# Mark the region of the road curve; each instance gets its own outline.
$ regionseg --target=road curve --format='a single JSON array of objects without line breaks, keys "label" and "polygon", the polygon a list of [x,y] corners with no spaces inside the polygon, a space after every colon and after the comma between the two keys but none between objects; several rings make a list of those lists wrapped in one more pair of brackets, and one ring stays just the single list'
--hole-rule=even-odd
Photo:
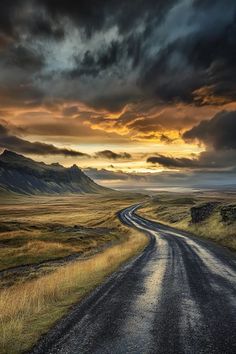
[{"label": "road curve", "polygon": [[142,354],[154,353],[161,354],[183,353],[192,354],[225,354],[236,353],[236,258],[232,253],[210,242],[189,236],[188,234],[148,220],[141,217],[135,213],[137,206],[132,206],[120,212],[120,219],[130,226],[135,227],[146,233],[151,240],[143,253],[112,276],[82,303],[79,305],[38,343],[31,353],[36,354],[86,354],[125,354],[129,353]]}]

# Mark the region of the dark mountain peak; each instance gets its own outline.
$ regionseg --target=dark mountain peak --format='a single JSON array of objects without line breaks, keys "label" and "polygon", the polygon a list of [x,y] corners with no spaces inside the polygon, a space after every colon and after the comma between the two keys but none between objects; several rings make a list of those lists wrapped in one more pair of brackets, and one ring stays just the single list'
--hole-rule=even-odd
[{"label": "dark mountain peak", "polygon": [[0,189],[10,192],[29,194],[38,194],[42,193],[51,194],[55,193],[59,194],[66,193],[100,193],[105,192],[106,188],[99,186],[83,173],[80,168],[76,165],[66,168],[58,163],[46,164],[43,162],[38,162],[6,149],[0,156]]},{"label": "dark mountain peak", "polygon": [[5,149],[1,155],[0,154],[1,159],[3,158],[5,159],[8,158],[6,159],[11,158],[25,158],[25,157],[14,152],[9,150]]},{"label": "dark mountain peak", "polygon": [[72,170],[76,170],[77,171],[81,169],[75,164],[74,164],[69,168]]},{"label": "dark mountain peak", "polygon": [[5,149],[3,153],[0,156],[0,162],[3,162],[11,165],[17,167],[26,167],[40,169],[47,169],[45,170],[51,169],[55,169],[53,170],[60,169],[64,169],[66,168],[58,163],[52,163],[51,165],[45,164],[45,163],[41,161],[41,162],[36,161],[30,158],[6,149]]},{"label": "dark mountain peak", "polygon": [[7,150],[5,149],[3,153],[0,156],[0,162],[6,163],[9,165],[17,167],[17,166],[26,167],[32,167],[32,168],[37,166],[39,168],[43,168],[41,167],[48,166],[43,162],[37,162],[29,158],[22,155],[9,150]]},{"label": "dark mountain peak", "polygon": [[10,155],[15,154],[15,153],[9,150],[5,149],[2,153],[1,156],[6,156]]},{"label": "dark mountain peak", "polygon": [[0,161],[8,163],[21,164],[29,163],[30,162],[34,162],[34,161],[24,156],[9,150],[5,149],[3,153],[0,156]]},{"label": "dark mountain peak", "polygon": [[51,163],[51,166],[56,167],[63,168],[65,167],[61,165],[61,164],[57,162],[55,163]]}]

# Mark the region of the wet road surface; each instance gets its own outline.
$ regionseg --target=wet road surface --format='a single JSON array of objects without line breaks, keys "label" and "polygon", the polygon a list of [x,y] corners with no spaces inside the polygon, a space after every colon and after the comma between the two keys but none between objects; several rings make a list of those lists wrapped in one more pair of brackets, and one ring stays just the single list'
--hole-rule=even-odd
[{"label": "wet road surface", "polygon": [[41,340],[32,353],[37,354],[85,354],[124,354],[128,353],[145,354],[151,353],[164,354],[180,353],[197,354],[225,354],[236,353],[236,258],[232,253],[208,241],[190,237],[185,233],[145,219],[135,213],[137,206],[132,206],[122,211],[119,216],[123,222],[146,233],[151,240],[143,253],[112,276],[83,302],[79,305],[51,331]]}]

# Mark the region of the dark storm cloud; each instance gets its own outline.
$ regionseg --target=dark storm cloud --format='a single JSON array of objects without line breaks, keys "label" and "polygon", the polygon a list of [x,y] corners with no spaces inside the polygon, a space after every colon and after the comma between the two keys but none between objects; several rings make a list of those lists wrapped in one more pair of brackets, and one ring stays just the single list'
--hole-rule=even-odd
[{"label": "dark storm cloud", "polygon": [[147,158],[147,163],[155,164],[171,169],[189,170],[208,171],[213,171],[217,172],[226,171],[230,172],[235,170],[236,166],[236,155],[235,150],[232,149],[228,150],[207,150],[203,152],[198,155],[195,155],[191,158],[187,158],[183,157],[177,158],[172,156],[160,155],[154,155]]},{"label": "dark storm cloud", "polygon": [[95,154],[95,157],[99,158],[115,160],[122,159],[131,159],[132,156],[129,153],[125,152],[121,153],[116,153],[110,150],[103,150],[105,151],[100,151]]},{"label": "dark storm cloud", "polygon": [[97,93],[96,97],[94,97],[91,99],[84,99],[84,102],[98,110],[101,109],[106,109],[109,111],[113,112],[117,112],[121,110],[127,102],[133,102],[137,101],[137,96],[132,91],[124,92],[120,91],[122,92],[116,92],[114,93],[110,92]]},{"label": "dark storm cloud", "polygon": [[[162,47],[154,60],[147,63],[147,70],[144,70],[141,80],[141,84],[148,90],[156,94],[164,100],[170,101],[174,99],[183,100],[189,102],[193,100],[193,92],[199,88],[206,85],[212,85],[215,95],[223,95],[228,96],[233,100],[235,97],[235,63],[236,53],[235,49],[236,21],[235,13],[236,5],[235,1],[230,1],[226,4],[221,1],[216,1],[204,6],[198,2],[194,2],[194,7],[190,6],[186,7],[185,19],[178,29],[173,22],[170,31],[182,31],[182,33]],[[191,19],[191,24],[187,25],[186,20]]]},{"label": "dark storm cloud", "polygon": [[0,147],[22,153],[30,154],[45,155],[61,155],[73,157],[88,157],[88,155],[77,151],[63,148],[58,148],[52,144],[48,144],[39,142],[30,142],[14,135],[10,131],[6,126],[0,124]]},{"label": "dark storm cloud", "polygon": [[193,158],[188,158],[182,157],[178,158],[170,156],[161,155],[161,154],[148,157],[147,161],[148,163],[157,164],[169,168],[200,170],[200,169],[207,170],[223,170],[228,169],[228,171],[233,171],[236,167],[236,111],[222,111],[211,118],[211,119],[202,121],[197,125],[185,132],[181,137],[187,142],[192,142],[196,140],[200,143],[204,143],[206,150],[202,152],[198,155],[194,155]]},{"label": "dark storm cloud", "polygon": [[206,147],[206,151],[200,153],[198,157],[192,158],[178,158],[162,155],[152,156],[147,159],[147,163],[157,164],[169,168],[213,170],[222,170],[234,171],[236,167],[236,111],[222,111],[209,120],[200,121],[200,123],[184,133],[182,137],[186,142],[190,142],[196,140],[201,143],[204,143]]},{"label": "dark storm cloud", "polygon": [[[200,105],[208,102],[205,96],[211,92],[211,104],[219,104],[219,98],[230,101],[236,99],[236,4],[234,0],[223,1],[177,0],[162,1],[154,0],[121,1],[111,0],[94,1],[44,0],[21,0],[10,1],[3,0],[1,4],[0,25],[1,42],[4,47],[5,62],[11,63],[14,70],[14,78],[10,71],[5,73],[5,79],[0,78],[0,89],[4,87],[6,80],[9,87],[19,87],[23,83],[26,99],[32,88],[41,92],[43,100],[49,96],[53,99],[79,100],[99,109],[119,110],[129,103],[136,103],[141,101],[172,102],[181,101],[194,103]],[[4,71],[5,67],[1,64],[0,70]],[[23,77],[27,77],[28,87]],[[16,67],[22,70],[17,72]]]},{"label": "dark storm cloud", "polygon": [[[58,40],[63,38],[64,34],[63,26],[57,21],[51,21],[50,17],[46,13],[42,11],[42,7],[40,5],[40,1],[32,0],[1,0],[0,25],[0,33],[4,34],[8,37],[19,39],[20,35],[24,32],[24,34],[31,33],[33,36],[52,37]],[[32,11],[33,8],[36,11]]]},{"label": "dark storm cloud", "polygon": [[109,45],[105,50],[99,50],[95,58],[90,51],[86,51],[81,62],[79,57],[75,57],[75,61],[78,67],[70,72],[71,77],[78,76],[87,75],[96,76],[101,73],[101,71],[105,70],[112,66],[117,64],[121,56],[122,52],[119,41],[112,41]]},{"label": "dark storm cloud", "polygon": [[187,131],[183,134],[183,138],[187,141],[196,139],[201,142],[208,146],[213,146],[214,149],[219,150],[225,150],[236,149],[236,111],[232,111],[228,112],[224,111],[217,114],[211,119],[207,121],[201,121],[198,125]]},{"label": "dark storm cloud", "polygon": [[16,10],[21,2],[20,0],[2,0],[1,2],[0,21],[0,28],[1,32],[9,36],[13,34],[14,30],[14,15],[16,11]]},{"label": "dark storm cloud", "polygon": [[83,28],[87,36],[91,36],[95,31],[99,31],[108,28],[114,22],[118,27],[121,34],[126,33],[133,30],[140,22],[141,17],[147,18],[147,21],[154,18],[152,13],[159,14],[159,18],[157,20],[164,16],[167,9],[170,8],[171,4],[175,3],[175,0],[168,0],[164,1],[156,0],[139,0],[127,2],[126,0],[116,1],[118,0],[86,0],[77,1],[59,0],[38,0],[37,2],[44,5],[47,9],[50,15],[54,18],[65,16],[73,20],[75,23]]},{"label": "dark storm cloud", "polygon": [[[104,80],[109,77],[113,80],[122,77],[131,88],[122,95],[122,88],[120,91],[98,94],[86,101],[93,106],[113,110],[119,109],[126,103],[139,100],[141,95],[149,99],[156,96],[167,102],[178,100],[192,102],[195,91],[206,85],[210,85],[214,95],[226,96],[230,99],[235,99],[235,76],[231,74],[236,72],[236,60],[235,43],[236,33],[235,12],[236,6],[235,2],[230,0],[226,5],[219,2],[209,3],[203,7],[202,3],[194,2],[193,6],[182,1],[163,2],[155,1],[142,1],[127,3],[127,1],[105,1],[96,3],[82,2],[72,5],[68,2],[61,1],[57,7],[54,2],[48,1],[46,5],[50,12],[51,16],[67,16],[84,29],[87,35],[91,36],[98,31],[103,31],[104,36],[112,23],[118,26],[119,38],[113,39],[99,49],[92,48],[81,57],[81,52],[77,56],[77,64],[70,75],[89,76],[97,77],[104,74]],[[134,82],[130,76],[129,70],[136,70]],[[179,21],[184,12],[186,17]],[[137,25],[141,25],[140,30],[136,31]],[[135,86],[140,92],[135,92]],[[197,102],[202,103],[201,97]]]},{"label": "dark storm cloud", "polygon": [[89,177],[95,180],[118,180],[125,181],[129,180],[134,181],[142,181],[146,179],[147,178],[143,175],[139,175],[134,173],[127,173],[119,171],[113,171],[105,169],[99,169],[91,167],[87,167],[89,168],[83,169],[83,170]]},{"label": "dark storm cloud", "polygon": [[157,164],[158,164],[165,167],[172,168],[192,168],[209,167],[207,166],[202,166],[197,159],[183,158],[178,158],[170,157],[162,155],[157,155],[159,156],[153,156],[148,158],[147,161],[148,163]]},{"label": "dark storm cloud", "polygon": [[44,38],[42,37],[49,39],[51,38],[59,41],[63,39],[65,34],[64,29],[61,23],[59,22],[54,22],[50,21],[50,19],[46,17],[42,18],[42,17],[38,15],[39,16],[36,15],[28,24],[28,28],[32,35],[37,37],[38,36]]},{"label": "dark storm cloud", "polygon": [[2,55],[1,59],[1,63],[2,62],[9,67],[17,67],[25,70],[29,73],[35,72],[39,70],[43,67],[44,61],[43,62],[43,57],[38,55],[31,50],[21,45],[12,45],[14,46],[10,46],[8,51],[6,54],[6,56]]},{"label": "dark storm cloud", "polygon": [[209,120],[201,121],[200,123],[184,133],[182,137],[186,142],[191,142],[195,140],[205,144],[207,150],[192,158],[165,156],[160,154],[148,157],[147,162],[153,164],[157,164],[170,169],[183,169],[205,171],[213,171],[217,172],[226,171],[229,173],[236,172],[236,111],[222,111]]}]

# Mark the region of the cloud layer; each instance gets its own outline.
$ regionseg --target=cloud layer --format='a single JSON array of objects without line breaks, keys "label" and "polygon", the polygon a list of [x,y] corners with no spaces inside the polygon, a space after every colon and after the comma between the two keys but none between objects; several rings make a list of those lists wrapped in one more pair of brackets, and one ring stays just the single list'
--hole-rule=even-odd
[{"label": "cloud layer", "polygon": [[100,151],[95,154],[95,157],[100,158],[108,159],[112,160],[125,159],[127,160],[131,159],[131,155],[130,154],[126,152],[120,153],[116,153],[110,150],[102,150],[104,151]]},{"label": "cloud layer", "polygon": [[201,142],[208,146],[212,145],[215,150],[228,150],[232,149],[236,150],[236,111],[232,111],[228,112],[224,111],[217,114],[211,119],[207,121],[201,121],[198,125],[187,131],[183,134],[183,138],[187,141],[196,139]]},{"label": "cloud layer", "polygon": [[88,155],[77,151],[63,148],[59,148],[53,145],[39,142],[31,142],[18,137],[12,134],[9,129],[5,126],[0,124],[0,147],[4,148],[18,152],[27,154],[46,155],[61,155],[73,157],[88,157]]},{"label": "cloud layer", "polygon": [[194,102],[201,105],[210,101],[214,104],[224,101],[231,101],[235,99],[235,88],[236,56],[235,49],[236,27],[235,18],[236,4],[234,0],[222,1],[177,0],[159,1],[150,0],[130,2],[124,1],[80,1],[24,0],[11,2],[4,0],[1,4],[0,31],[2,52],[0,66],[5,72],[0,81],[0,94],[4,95],[11,90],[11,101],[20,104],[42,102],[50,95],[57,99],[79,100],[97,108],[103,108],[113,111],[120,110],[124,105],[142,100],[148,101],[155,98],[163,102]]},{"label": "cloud layer", "polygon": [[183,139],[188,142],[197,140],[199,143],[203,143],[207,149],[197,157],[191,158],[179,158],[168,156],[159,155],[155,156],[150,156],[147,160],[148,163],[157,164],[168,168],[189,169],[201,169],[210,170],[229,169],[234,171],[236,167],[236,111],[222,111],[209,120],[204,120],[183,134]]},{"label": "cloud layer", "polygon": [[[107,166],[112,162],[117,170],[122,167],[126,171],[137,168],[166,170],[173,177],[177,173],[235,173],[236,127],[236,0],[214,0],[138,0],[134,1],[120,0],[85,1],[55,0],[2,0],[0,18],[0,123],[0,148],[5,148],[27,154],[44,155],[59,155],[77,158],[83,157],[88,159],[88,166]],[[82,145],[84,152],[79,151]]]}]

